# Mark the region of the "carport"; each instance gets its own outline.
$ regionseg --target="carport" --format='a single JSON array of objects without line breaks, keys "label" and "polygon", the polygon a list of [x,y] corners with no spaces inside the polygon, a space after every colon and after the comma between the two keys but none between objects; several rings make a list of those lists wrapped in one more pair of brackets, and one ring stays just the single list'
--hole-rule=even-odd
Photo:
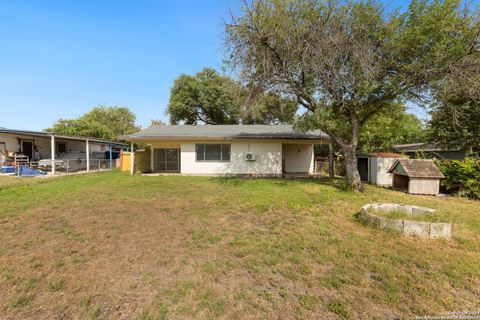
[{"label": "carport", "polygon": [[32,167],[50,170],[53,176],[60,171],[67,172],[71,172],[84,170],[89,171],[92,169],[111,169],[115,167],[115,159],[117,158],[118,150],[127,148],[127,144],[92,138],[76,137],[56,134],[48,132],[42,132],[22,130],[16,130],[0,128],[0,144],[3,145],[0,157],[1,166],[13,166],[24,165]]}]

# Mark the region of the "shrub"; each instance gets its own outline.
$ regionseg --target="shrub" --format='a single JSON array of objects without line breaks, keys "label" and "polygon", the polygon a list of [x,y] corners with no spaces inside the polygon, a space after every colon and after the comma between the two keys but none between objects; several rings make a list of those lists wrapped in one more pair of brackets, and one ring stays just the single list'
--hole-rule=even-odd
[{"label": "shrub", "polygon": [[445,191],[449,193],[454,193],[460,196],[476,199],[480,199],[480,159],[472,158],[467,158],[462,161],[458,160],[450,161],[439,161],[436,163],[446,178],[442,180],[441,184]]}]

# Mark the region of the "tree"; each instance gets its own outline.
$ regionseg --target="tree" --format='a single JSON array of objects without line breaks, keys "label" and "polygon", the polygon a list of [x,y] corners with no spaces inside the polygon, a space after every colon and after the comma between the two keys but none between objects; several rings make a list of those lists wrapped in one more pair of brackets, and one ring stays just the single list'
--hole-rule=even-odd
[{"label": "tree", "polygon": [[293,123],[298,107],[296,100],[289,98],[283,98],[277,94],[267,93],[256,97],[256,101],[252,103],[247,103],[247,99],[244,99],[241,114],[242,117],[241,122],[244,124],[272,124]]},{"label": "tree", "polygon": [[434,88],[434,93],[436,97],[436,101],[430,114],[431,118],[429,125],[429,137],[432,142],[436,143],[445,148],[460,149],[466,151],[480,151],[480,126],[478,120],[480,117],[480,57],[475,55],[471,55],[460,60],[451,67],[451,71],[447,79]]},{"label": "tree", "polygon": [[[177,124],[181,122],[188,124],[270,124],[292,122],[298,106],[295,100],[282,98],[278,95],[270,93],[253,97],[249,95],[249,91],[245,86],[229,77],[221,75],[212,68],[205,68],[193,76],[184,74],[175,80],[171,91],[168,112],[171,124]],[[251,100],[249,104],[245,104],[247,100]]]},{"label": "tree", "polygon": [[425,101],[433,84],[442,81],[450,71],[450,67],[468,55],[478,54],[479,28],[478,16],[460,8],[460,2],[456,0],[434,1],[414,0],[403,14],[398,11],[386,15],[380,3],[372,1],[261,0],[245,1],[242,16],[232,16],[231,22],[226,24],[226,40],[230,65],[240,71],[242,78],[257,87],[256,91],[275,91],[295,98],[305,111],[297,123],[297,127],[304,130],[317,128],[327,132],[340,147],[345,158],[348,184],[355,190],[361,190],[362,186],[357,166],[356,153],[361,129],[369,119],[380,111],[391,113],[397,112],[398,103],[404,100]]},{"label": "tree", "polygon": [[175,80],[171,92],[168,107],[168,112],[171,124],[177,124],[182,121],[186,124],[235,124],[239,123],[240,115],[240,87],[230,78],[221,76],[213,68],[206,68],[193,76],[183,74]]},{"label": "tree", "polygon": [[405,106],[401,105],[395,107],[397,110],[396,112],[380,111],[367,120],[361,129],[359,136],[359,145],[358,149],[367,152],[391,150],[395,144],[422,142],[425,137],[425,131],[420,120],[414,115],[406,112]]},{"label": "tree", "polygon": [[135,125],[135,116],[128,108],[115,106],[111,107],[105,106],[98,106],[76,119],[60,119],[53,124],[52,128],[45,129],[45,131],[74,136],[89,137],[110,140],[116,140],[118,136],[134,133],[140,129],[140,128]]},{"label": "tree", "polygon": [[149,127],[159,125],[165,125],[165,124],[162,120],[158,119],[151,119],[151,121]]},{"label": "tree", "polygon": [[466,151],[472,150],[478,152],[480,149],[480,126],[479,122],[480,116],[480,101],[475,101],[464,96],[450,96],[447,100],[440,102],[437,106],[431,113],[431,119],[429,123],[429,135],[431,140],[439,145],[447,148],[458,149]]}]

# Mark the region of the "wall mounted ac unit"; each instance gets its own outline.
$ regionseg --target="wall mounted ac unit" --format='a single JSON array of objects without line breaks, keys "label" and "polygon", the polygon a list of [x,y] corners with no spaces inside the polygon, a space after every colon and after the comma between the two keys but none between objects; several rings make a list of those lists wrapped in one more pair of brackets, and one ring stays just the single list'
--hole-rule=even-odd
[{"label": "wall mounted ac unit", "polygon": [[245,160],[250,161],[255,161],[256,159],[256,154],[254,153],[248,152],[247,154],[246,152],[245,159]]}]

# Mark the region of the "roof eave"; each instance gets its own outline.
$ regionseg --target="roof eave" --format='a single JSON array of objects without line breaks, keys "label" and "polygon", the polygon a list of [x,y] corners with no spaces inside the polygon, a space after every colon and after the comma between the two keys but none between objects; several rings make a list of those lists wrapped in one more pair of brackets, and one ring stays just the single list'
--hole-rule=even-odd
[{"label": "roof eave", "polygon": [[35,137],[46,138],[51,138],[52,136],[59,139],[78,141],[86,141],[105,144],[118,145],[125,145],[124,143],[120,142],[105,140],[95,138],[81,137],[76,137],[56,134],[51,132],[39,132],[22,130],[18,130],[0,129],[0,133],[15,135],[19,135]]},{"label": "roof eave", "polygon": [[328,137],[297,136],[254,136],[250,135],[240,136],[161,136],[154,135],[150,136],[123,136],[119,137],[119,140],[126,141],[140,141],[163,140],[177,140],[175,141],[184,140],[297,140],[320,141],[328,141],[332,140]]}]

